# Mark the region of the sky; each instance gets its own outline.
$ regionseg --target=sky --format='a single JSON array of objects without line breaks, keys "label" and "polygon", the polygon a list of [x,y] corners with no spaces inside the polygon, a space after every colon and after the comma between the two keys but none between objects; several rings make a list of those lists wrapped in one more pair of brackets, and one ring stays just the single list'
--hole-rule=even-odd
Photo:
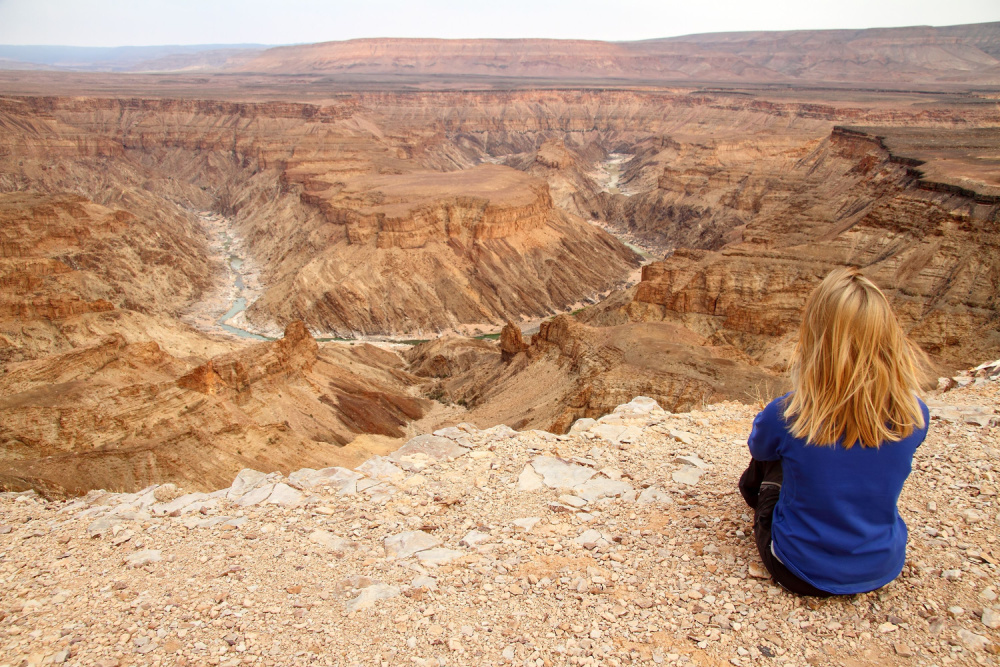
[{"label": "sky", "polygon": [[945,25],[1000,21],[1000,0],[601,0],[237,0],[0,0],[0,45],[135,46],[189,44],[291,44],[374,37],[499,38],[553,38],[634,40],[709,32]]}]

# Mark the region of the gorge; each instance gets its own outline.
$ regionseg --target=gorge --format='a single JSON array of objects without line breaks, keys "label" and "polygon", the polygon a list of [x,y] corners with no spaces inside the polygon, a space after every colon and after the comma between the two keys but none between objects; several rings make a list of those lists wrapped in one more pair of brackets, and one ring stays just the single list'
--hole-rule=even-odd
[{"label": "gorge", "polygon": [[[130,492],[155,482],[206,490],[226,484],[245,466],[269,472],[355,463],[398,446],[408,436],[461,422],[565,433],[577,418],[599,416],[641,394],[676,412],[726,399],[753,402],[780,393],[800,307],[814,284],[835,265],[856,264],[886,289],[909,335],[929,353],[938,376],[1000,357],[1000,225],[1000,26],[986,24],[943,33],[899,32],[913,50],[932,49],[935,66],[819,64],[796,51],[800,75],[764,69],[757,54],[738,67],[720,53],[766,42],[760,34],[729,45],[702,37],[701,69],[680,77],[677,63],[697,60],[688,42],[606,47],[614,63],[646,62],[632,81],[584,66],[587,44],[544,45],[545,64],[527,65],[503,49],[471,57],[468,44],[406,43],[403,51],[438,68],[401,74],[389,40],[358,70],[354,43],[276,49],[205,74],[0,74],[0,486],[61,495],[108,487]],[[963,36],[962,66],[941,56],[943,34]],[[502,77],[483,74],[483,58],[507,67]]]}]

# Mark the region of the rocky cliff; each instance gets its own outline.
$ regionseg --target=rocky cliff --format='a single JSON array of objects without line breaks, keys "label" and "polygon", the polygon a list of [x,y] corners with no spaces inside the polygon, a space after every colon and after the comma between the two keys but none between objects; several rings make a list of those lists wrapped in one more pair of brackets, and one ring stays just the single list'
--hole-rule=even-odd
[{"label": "rocky cliff", "polygon": [[630,320],[679,322],[713,340],[732,343],[752,357],[780,369],[805,299],[818,280],[835,265],[857,264],[891,294],[893,303],[910,335],[939,361],[958,366],[1000,351],[995,302],[996,260],[998,205],[963,194],[925,187],[907,161],[896,158],[872,138],[835,132],[797,160],[780,181],[771,181],[755,213],[731,231],[727,244],[708,243],[712,251],[679,249],[661,262],[645,267],[640,284],[631,292],[585,314],[590,323]]}]

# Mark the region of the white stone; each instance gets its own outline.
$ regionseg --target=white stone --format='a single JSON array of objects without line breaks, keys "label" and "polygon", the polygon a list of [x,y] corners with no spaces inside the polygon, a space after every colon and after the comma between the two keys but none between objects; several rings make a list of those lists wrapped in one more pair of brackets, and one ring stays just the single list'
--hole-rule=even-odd
[{"label": "white stone", "polygon": [[672,473],[672,478],[675,482],[692,486],[697,484],[705,471],[697,467],[685,465],[680,469]]},{"label": "white stone", "polygon": [[238,473],[231,486],[227,497],[231,499],[239,498],[255,487],[262,483],[267,476],[266,473],[247,468],[242,470]]},{"label": "white stone", "polygon": [[648,487],[639,494],[637,501],[641,504],[666,503],[672,502],[672,500],[667,492],[655,487]]},{"label": "white stone", "polygon": [[395,597],[400,594],[400,588],[381,583],[377,583],[363,589],[358,596],[347,602],[345,610],[349,613],[359,611],[371,607],[378,601]]},{"label": "white stone", "polygon": [[554,457],[541,456],[531,460],[531,465],[536,472],[542,475],[544,485],[554,489],[572,489],[582,484],[591,478],[595,473],[594,469],[569,463]]},{"label": "white stone", "polygon": [[597,424],[597,420],[590,418],[581,418],[574,422],[569,431],[570,434],[579,434],[588,431]]},{"label": "white stone", "polygon": [[577,496],[566,494],[559,496],[557,500],[561,503],[577,509],[581,508],[587,505],[587,501]]},{"label": "white stone", "polygon": [[459,445],[451,439],[434,435],[424,435],[413,438],[397,450],[389,455],[388,459],[404,469],[413,472],[419,471],[436,462],[453,460],[468,453],[468,449]]},{"label": "white stone", "polygon": [[614,424],[600,423],[590,429],[590,432],[595,434],[609,442],[617,444],[620,437],[626,433],[627,427],[620,424]]},{"label": "white stone", "polygon": [[693,435],[689,433],[684,431],[671,429],[669,432],[669,435],[678,441],[686,445],[692,445],[694,441]]},{"label": "white stone", "polygon": [[375,456],[365,461],[355,469],[373,479],[380,481],[393,482],[402,480],[405,476],[405,472],[391,462],[388,458],[380,456]]},{"label": "white stone", "polygon": [[574,489],[574,493],[588,502],[592,502],[602,498],[619,496],[633,489],[631,485],[625,482],[602,477],[595,477]]},{"label": "white stone", "polygon": [[441,545],[440,541],[427,533],[419,530],[405,532],[385,538],[384,547],[387,557],[401,559],[408,557],[420,551],[432,548]]},{"label": "white stone", "polygon": [[160,550],[143,550],[133,553],[126,557],[126,563],[131,567],[141,567],[153,563],[161,561],[162,557]]},{"label": "white stone", "polygon": [[987,606],[983,611],[981,618],[982,623],[987,627],[991,629],[996,629],[1000,628],[1000,612]]},{"label": "white stone", "polygon": [[689,455],[685,456],[679,456],[675,457],[674,462],[675,463],[683,465],[690,465],[705,470],[706,470],[714,466],[704,461],[703,461],[698,455]]},{"label": "white stone", "polygon": [[316,529],[310,534],[308,539],[312,542],[320,546],[336,551],[346,551],[356,547],[357,543],[352,541],[335,535],[327,531],[320,529]]},{"label": "white stone", "polygon": [[473,530],[466,534],[459,543],[461,545],[473,547],[490,539],[490,535],[482,532]]},{"label": "white stone", "polygon": [[966,648],[974,652],[978,652],[989,646],[990,642],[987,637],[971,632],[961,627],[957,632],[959,639]]},{"label": "white stone", "polygon": [[150,512],[155,515],[168,515],[180,510],[183,514],[186,508],[196,502],[208,499],[208,495],[204,493],[190,493],[179,497],[169,502],[153,504],[150,508]]},{"label": "white stone", "polygon": [[252,506],[261,504],[269,497],[274,489],[274,484],[267,484],[267,485],[256,487],[238,499],[237,504],[241,506]]},{"label": "white stone", "polygon": [[540,517],[528,517],[514,520],[513,522],[514,526],[524,532],[530,532],[539,521],[541,520]]},{"label": "white stone", "polygon": [[282,483],[274,484],[273,492],[268,496],[266,503],[277,505],[284,507],[295,507],[303,501],[304,496],[301,492],[286,484]]},{"label": "white stone", "polygon": [[526,465],[518,477],[518,481],[516,486],[516,490],[525,492],[530,491],[535,491],[543,488],[543,478],[537,474],[531,465]]},{"label": "white stone", "polygon": [[424,565],[443,565],[449,563],[464,554],[464,552],[457,550],[438,547],[420,551],[415,554],[417,559]]}]

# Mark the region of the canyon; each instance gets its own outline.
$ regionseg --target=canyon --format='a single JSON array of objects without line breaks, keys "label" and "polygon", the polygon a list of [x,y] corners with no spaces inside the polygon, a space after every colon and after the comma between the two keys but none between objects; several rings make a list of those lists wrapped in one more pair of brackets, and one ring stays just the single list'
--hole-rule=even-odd
[{"label": "canyon", "polygon": [[[598,417],[642,394],[675,413],[728,399],[752,403],[780,394],[802,304],[823,275],[836,266],[855,264],[886,289],[908,334],[929,353],[934,377],[1000,357],[1000,158],[1000,25],[936,29],[703,36],[632,44],[396,41],[348,42],[256,51],[206,74],[0,73],[0,487],[58,496],[173,482],[195,491],[219,488],[248,466],[266,472],[357,464],[420,433],[461,422],[565,433],[577,419]],[[253,268],[253,290],[227,332],[217,324],[234,303],[233,260]],[[804,47],[812,38],[838,57],[820,62]],[[896,60],[870,61],[894,40],[905,43]],[[793,53],[781,67],[771,55],[777,44]]]}]

